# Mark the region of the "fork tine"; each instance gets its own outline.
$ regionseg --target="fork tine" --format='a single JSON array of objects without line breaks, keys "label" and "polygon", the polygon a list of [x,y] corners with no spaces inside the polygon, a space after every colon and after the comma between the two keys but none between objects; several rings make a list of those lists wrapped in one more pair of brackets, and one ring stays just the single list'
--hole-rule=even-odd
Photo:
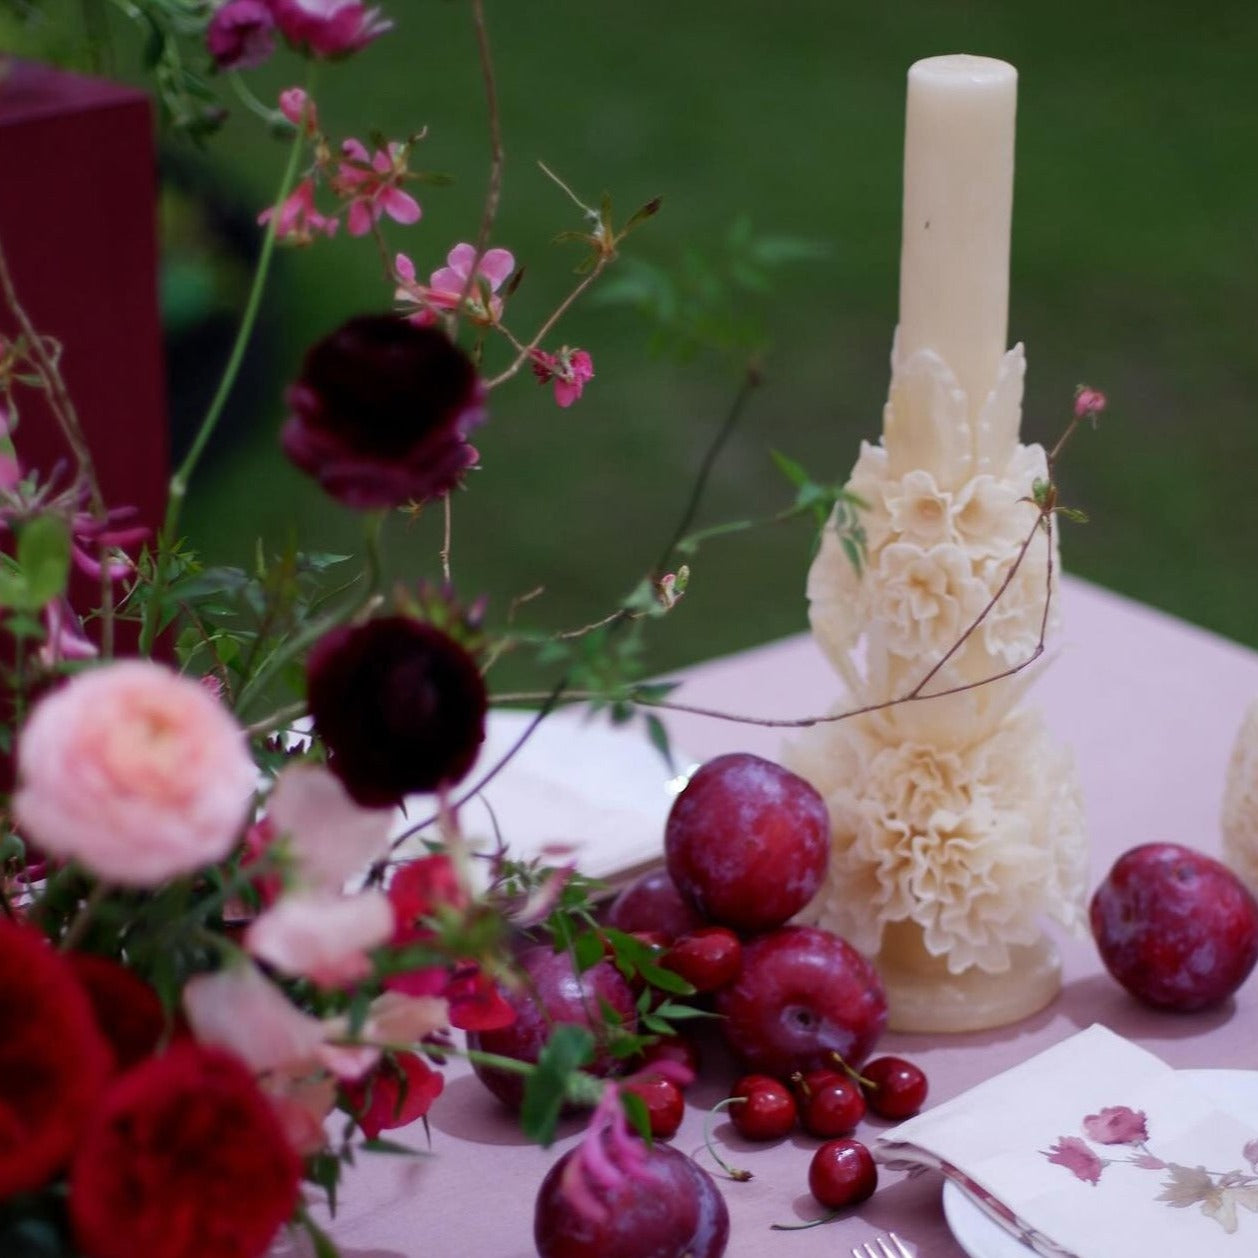
[{"label": "fork tine", "polygon": [[913,1258],[912,1254],[895,1232],[890,1232],[889,1239],[894,1248],[885,1250],[887,1258]]}]

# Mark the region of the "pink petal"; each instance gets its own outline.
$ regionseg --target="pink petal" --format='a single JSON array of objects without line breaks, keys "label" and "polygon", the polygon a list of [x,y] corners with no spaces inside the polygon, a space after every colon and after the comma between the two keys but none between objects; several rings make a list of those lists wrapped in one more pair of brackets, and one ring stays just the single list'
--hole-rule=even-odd
[{"label": "pink petal", "polygon": [[447,256],[447,264],[461,280],[465,281],[471,271],[476,255],[475,245],[464,242],[454,246]]},{"label": "pink petal", "polygon": [[341,150],[344,155],[363,164],[369,164],[370,160],[369,155],[364,145],[358,140],[352,137],[345,139],[342,143]]},{"label": "pink petal", "polygon": [[354,200],[350,206],[347,218],[347,231],[351,236],[360,237],[369,234],[373,224],[378,215],[369,203],[363,200]]},{"label": "pink petal", "polygon": [[384,210],[395,222],[405,225],[413,224],[419,220],[422,212],[419,203],[412,197],[399,189],[394,188],[386,191],[381,198]]},{"label": "pink petal", "polygon": [[515,261],[513,256],[508,250],[500,248],[494,248],[487,251],[482,260],[479,268],[480,272],[488,278],[493,290],[497,290],[506,279],[511,275],[515,268]]},{"label": "pink petal", "polygon": [[416,278],[415,268],[413,262],[409,256],[399,252],[395,258],[395,270],[398,276],[406,283],[414,283]]}]

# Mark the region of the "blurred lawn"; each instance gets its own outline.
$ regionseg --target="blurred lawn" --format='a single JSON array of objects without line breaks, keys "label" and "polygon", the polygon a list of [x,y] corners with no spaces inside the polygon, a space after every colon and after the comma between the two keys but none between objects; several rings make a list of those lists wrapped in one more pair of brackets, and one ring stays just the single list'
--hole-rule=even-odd
[{"label": "blurred lawn", "polygon": [[[878,434],[896,306],[904,72],[917,57],[962,50],[1010,59],[1021,73],[1010,333],[1028,345],[1027,439],[1054,439],[1080,380],[1107,390],[1112,404],[1099,433],[1082,433],[1060,469],[1065,495],[1093,518],[1064,537],[1067,566],[1077,573],[1258,647],[1258,510],[1251,488],[1258,459],[1258,362],[1254,342],[1258,286],[1258,75],[1258,8],[1233,0],[1198,9],[1168,0],[854,4],[829,0],[644,0],[636,4],[489,1],[508,158],[496,243],[510,247],[528,271],[508,321],[526,335],[571,283],[576,249],[549,241],[579,218],[534,163],[541,157],[589,200],[609,190],[621,215],[661,193],[665,210],[633,238],[627,251],[671,268],[686,248],[711,253],[740,213],[759,230],[827,242],[825,258],[783,271],[775,291],[755,305],[772,333],[763,386],[720,464],[701,521],[771,514],[791,496],[767,455],[774,447],[803,462],[818,479],[843,479],[862,438]],[[455,584],[468,597],[487,590],[499,616],[514,596],[543,584],[532,619],[560,628],[601,617],[651,563],[685,501],[694,470],[736,392],[737,370],[713,356],[683,366],[647,355],[648,327],[631,312],[588,304],[573,311],[554,338],[590,348],[599,374],[578,406],[561,412],[526,373],[494,395],[491,421],[478,433],[483,465],[454,503]],[[244,561],[257,533],[330,550],[352,546],[356,524],[283,463],[274,446],[282,389],[308,343],[351,312],[389,304],[371,242],[341,239],[286,256],[267,312],[269,356],[236,408],[245,433],[208,468],[188,522],[205,553]],[[467,6],[447,0],[385,0],[398,29],[346,64],[323,67],[317,97],[331,134],[430,130],[415,163],[456,176],[454,187],[422,190],[424,221],[389,234],[426,275],[456,240],[474,238],[488,165],[484,109]],[[801,524],[710,543],[694,561],[691,593],[653,638],[659,668],[802,629],[809,532]],[[209,149],[211,187],[252,210],[271,198],[285,149],[243,116]],[[390,566],[408,579],[437,575],[438,520],[392,530]],[[250,78],[263,100],[299,76],[300,66],[289,57]]]}]

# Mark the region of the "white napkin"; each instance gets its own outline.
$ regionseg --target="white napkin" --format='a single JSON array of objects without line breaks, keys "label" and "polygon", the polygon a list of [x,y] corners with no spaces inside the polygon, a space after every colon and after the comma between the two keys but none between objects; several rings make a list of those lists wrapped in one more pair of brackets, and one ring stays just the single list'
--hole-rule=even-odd
[{"label": "white napkin", "polygon": [[1097,1024],[1000,1075],[886,1133],[876,1141],[876,1156],[893,1166],[935,1167],[966,1189],[989,1215],[1033,1250],[1050,1258],[1250,1258],[1258,1252],[1258,1130],[1223,1110],[1219,1102],[1150,1053]]}]

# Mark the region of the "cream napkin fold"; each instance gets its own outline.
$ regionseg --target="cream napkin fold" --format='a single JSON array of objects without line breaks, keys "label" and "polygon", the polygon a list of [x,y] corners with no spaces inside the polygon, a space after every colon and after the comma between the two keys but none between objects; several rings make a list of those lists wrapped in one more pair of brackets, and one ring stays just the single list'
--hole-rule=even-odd
[{"label": "cream napkin fold", "polygon": [[961,1185],[1002,1226],[1045,1258],[1248,1258],[1258,1253],[1258,1118],[1249,1125],[1152,1054],[1097,1024],[998,1076],[884,1134],[876,1141],[875,1154],[891,1166],[936,1168]]}]

